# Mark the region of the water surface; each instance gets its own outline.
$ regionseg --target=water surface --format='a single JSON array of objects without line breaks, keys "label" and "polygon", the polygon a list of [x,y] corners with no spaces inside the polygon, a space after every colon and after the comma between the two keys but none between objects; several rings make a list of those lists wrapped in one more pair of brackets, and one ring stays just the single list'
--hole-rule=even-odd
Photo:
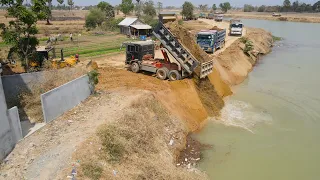
[{"label": "water surface", "polygon": [[320,94],[320,57],[320,24],[251,20],[243,20],[245,26],[263,28],[284,39],[274,47],[273,52],[263,58],[257,65],[244,83],[236,87],[236,93],[226,101],[226,106],[222,112],[222,117],[220,121],[211,121],[200,134],[195,137],[204,143],[213,144],[215,148],[205,152],[203,161],[200,165],[200,169],[206,171],[210,178],[216,180],[296,180],[313,180],[320,179]]}]

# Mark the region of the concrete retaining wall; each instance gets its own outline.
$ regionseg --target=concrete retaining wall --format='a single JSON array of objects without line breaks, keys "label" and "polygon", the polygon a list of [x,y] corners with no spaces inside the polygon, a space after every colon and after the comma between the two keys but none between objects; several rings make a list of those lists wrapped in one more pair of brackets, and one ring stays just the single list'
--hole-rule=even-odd
[{"label": "concrete retaining wall", "polygon": [[22,138],[22,134],[20,121],[18,113],[18,109],[15,107],[11,109],[8,112],[4,93],[1,78],[0,80],[0,162],[11,152],[17,142]]},{"label": "concrete retaining wall", "polygon": [[[79,69],[73,68],[64,68],[66,69],[62,69],[47,71],[35,72],[31,73],[27,73],[5,76],[1,76],[3,84],[4,92],[6,99],[7,104],[9,108],[13,107],[19,104],[20,104],[19,95],[23,92],[25,93],[32,92],[32,89],[37,88],[46,82],[54,80],[55,76],[57,76],[57,74],[63,74],[64,77],[69,78],[67,77],[72,77],[79,72]],[[78,77],[81,75],[77,76]],[[59,78],[61,77],[60,75]]]},{"label": "concrete retaining wall", "polygon": [[73,108],[79,104],[84,100],[89,97],[92,91],[91,85],[89,83],[89,76],[85,75],[50,91],[41,95],[41,100],[43,113],[45,122],[47,123],[53,120],[61,115],[67,111]]}]

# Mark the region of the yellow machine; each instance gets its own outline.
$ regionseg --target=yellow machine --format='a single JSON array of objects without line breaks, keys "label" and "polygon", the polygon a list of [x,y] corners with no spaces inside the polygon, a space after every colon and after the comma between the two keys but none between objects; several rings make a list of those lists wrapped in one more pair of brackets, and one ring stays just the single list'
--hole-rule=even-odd
[{"label": "yellow machine", "polygon": [[[37,47],[37,54],[41,60],[35,61],[31,61],[30,64],[31,67],[41,67],[44,60],[50,61],[51,63],[52,68],[58,69],[68,67],[72,67],[76,65],[79,61],[79,55],[77,54],[68,58],[64,58],[63,51],[63,49],[61,49],[61,58],[59,59],[55,59],[56,55],[55,52],[55,48],[51,46],[50,47],[40,46],[41,47]],[[52,53],[51,57],[49,54],[51,54]]]}]

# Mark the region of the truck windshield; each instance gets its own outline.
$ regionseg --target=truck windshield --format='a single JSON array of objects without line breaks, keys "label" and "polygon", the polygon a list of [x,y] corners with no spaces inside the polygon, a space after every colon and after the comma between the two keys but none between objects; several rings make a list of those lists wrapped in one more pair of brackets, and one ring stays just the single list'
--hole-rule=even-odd
[{"label": "truck windshield", "polygon": [[212,35],[200,34],[199,33],[197,39],[200,40],[205,40],[212,39]]},{"label": "truck windshield", "polygon": [[231,27],[234,28],[242,28],[243,25],[241,24],[232,24]]}]

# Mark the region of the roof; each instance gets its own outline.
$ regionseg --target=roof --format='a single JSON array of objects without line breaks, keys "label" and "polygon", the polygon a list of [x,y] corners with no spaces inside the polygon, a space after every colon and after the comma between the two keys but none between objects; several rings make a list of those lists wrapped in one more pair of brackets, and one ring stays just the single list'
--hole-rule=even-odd
[{"label": "roof", "polygon": [[176,13],[174,12],[160,12],[159,15],[176,15]]},{"label": "roof", "polygon": [[132,27],[136,29],[152,29],[152,27],[148,25],[130,25],[130,27]]},{"label": "roof", "polygon": [[129,26],[135,22],[135,21],[139,19],[137,18],[132,18],[128,17],[126,18],[117,25],[122,26]]},{"label": "roof", "polygon": [[167,16],[162,18],[165,20],[167,20],[170,19],[168,20],[172,19],[176,19],[176,16]]}]

